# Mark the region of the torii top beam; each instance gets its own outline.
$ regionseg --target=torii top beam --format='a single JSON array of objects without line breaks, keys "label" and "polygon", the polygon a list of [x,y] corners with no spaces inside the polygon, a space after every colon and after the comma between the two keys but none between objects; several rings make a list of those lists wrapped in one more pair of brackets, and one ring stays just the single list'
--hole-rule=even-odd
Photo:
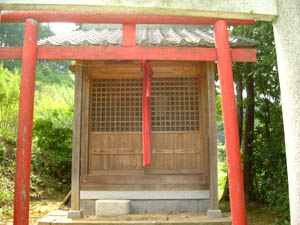
[{"label": "torii top beam", "polygon": [[[2,12],[1,17],[1,23],[16,23],[25,22],[27,18],[35,19],[39,22],[62,22],[85,23],[105,23],[128,24],[180,24],[191,25],[195,24],[200,25],[213,25],[220,18],[211,18],[191,16],[162,15],[129,14],[100,13],[84,12],[57,12],[47,11],[43,12],[35,11],[27,11],[19,12],[14,11],[10,12]],[[255,20],[246,20],[228,19],[224,19],[228,25],[253,25]]]},{"label": "torii top beam", "polygon": [[123,0],[71,0],[0,0],[0,10],[4,11],[58,11],[81,12],[101,12],[135,14],[147,14],[153,15],[157,14],[185,16],[197,16],[213,18],[217,17],[227,19],[262,20],[271,21],[278,16],[277,4],[277,0],[225,0],[186,0],[182,1],[174,0],[153,0],[149,1]]}]

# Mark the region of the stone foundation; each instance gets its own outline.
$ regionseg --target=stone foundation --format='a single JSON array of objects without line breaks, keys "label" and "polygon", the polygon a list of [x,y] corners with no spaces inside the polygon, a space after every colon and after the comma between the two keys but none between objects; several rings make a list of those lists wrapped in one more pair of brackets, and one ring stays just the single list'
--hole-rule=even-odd
[{"label": "stone foundation", "polygon": [[[194,200],[185,199],[187,200],[131,200],[131,213],[135,214],[150,213],[168,213],[172,212],[177,213],[187,212],[191,213],[206,212],[209,207],[209,199]],[[80,203],[84,214],[95,214],[95,204],[96,200],[81,200]]]},{"label": "stone foundation", "polygon": [[171,213],[169,212],[179,213],[186,212],[191,213],[206,212],[209,207],[209,190],[194,190],[192,191],[81,191],[80,195],[81,199],[80,204],[84,214],[95,214],[95,208],[96,200],[131,200],[131,213],[135,214],[150,213]]}]

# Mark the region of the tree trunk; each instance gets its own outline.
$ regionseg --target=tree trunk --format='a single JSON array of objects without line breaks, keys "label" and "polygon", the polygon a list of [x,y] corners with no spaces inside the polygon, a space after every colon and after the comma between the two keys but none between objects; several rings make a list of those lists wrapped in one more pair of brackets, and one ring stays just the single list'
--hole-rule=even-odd
[{"label": "tree trunk", "polygon": [[245,189],[245,193],[248,198],[248,200],[252,201],[255,200],[255,196],[253,192],[253,176],[252,165],[253,147],[253,143],[254,121],[254,81],[253,74],[249,74],[249,75],[246,80],[246,87],[247,95],[246,108],[245,125],[245,129],[244,150],[244,156],[243,169],[244,177]]},{"label": "tree trunk", "polygon": [[270,117],[270,102],[269,98],[266,98],[265,101],[266,108],[265,113],[265,124],[266,140],[266,144],[268,149],[271,149],[271,136],[269,126],[271,118]]},{"label": "tree trunk", "polygon": [[[238,123],[239,133],[240,142],[241,144],[243,133],[243,98],[242,94],[243,92],[242,77],[240,77],[240,78],[236,83],[236,90],[237,96],[236,94],[237,110]],[[228,174],[226,178],[226,183],[224,189],[223,194],[220,201],[229,201],[229,191],[228,178]]]},{"label": "tree trunk", "polygon": [[239,132],[240,144],[242,143],[243,131],[243,98],[242,93],[243,95],[242,77],[241,79],[237,81],[236,88],[237,94],[236,98],[237,104],[237,110],[238,124]]}]

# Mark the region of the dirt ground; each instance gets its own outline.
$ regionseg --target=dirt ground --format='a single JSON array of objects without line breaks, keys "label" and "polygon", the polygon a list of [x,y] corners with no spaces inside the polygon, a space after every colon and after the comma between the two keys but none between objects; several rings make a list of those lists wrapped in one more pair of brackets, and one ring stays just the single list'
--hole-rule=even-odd
[{"label": "dirt ground", "polygon": [[[269,225],[273,223],[277,214],[269,210],[267,206],[254,203],[252,203],[247,205],[247,211],[248,225]],[[59,209],[62,203],[52,200],[42,200],[40,201],[35,201],[31,202],[30,213],[30,225],[34,225],[38,223],[36,222],[50,213]],[[5,217],[0,218],[0,225],[12,225],[13,223],[12,215],[8,215]],[[230,210],[229,203],[222,203],[220,206],[222,210],[226,215],[230,215]],[[165,220],[167,214],[158,215],[153,214],[153,219],[158,220]],[[174,218],[182,219],[180,215],[176,216],[175,214]],[[67,210],[69,209],[63,206],[63,210]],[[141,216],[137,216],[141,219]],[[127,221],[131,219],[129,217]],[[136,220],[136,215],[135,218]]]}]

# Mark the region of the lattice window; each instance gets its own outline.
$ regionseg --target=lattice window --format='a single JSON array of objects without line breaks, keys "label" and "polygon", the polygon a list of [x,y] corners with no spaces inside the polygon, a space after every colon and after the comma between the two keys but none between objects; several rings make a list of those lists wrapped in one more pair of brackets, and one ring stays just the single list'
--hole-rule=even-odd
[{"label": "lattice window", "polygon": [[[142,88],[143,79],[131,78],[129,79],[93,79],[92,84],[91,126],[92,132],[142,132]],[[173,78],[156,78],[154,77],[151,82],[151,123],[152,131],[197,131],[200,129],[199,106],[199,85],[197,77]]]},{"label": "lattice window", "polygon": [[199,85],[197,77],[187,77],[183,78],[153,78],[151,82],[152,87],[151,92],[151,129],[154,131],[198,131],[200,126],[199,109]]},{"label": "lattice window", "polygon": [[92,114],[91,116],[92,120],[91,127],[92,131],[101,132],[138,131],[142,131],[142,79],[93,79],[92,84],[92,109],[91,107]]}]

